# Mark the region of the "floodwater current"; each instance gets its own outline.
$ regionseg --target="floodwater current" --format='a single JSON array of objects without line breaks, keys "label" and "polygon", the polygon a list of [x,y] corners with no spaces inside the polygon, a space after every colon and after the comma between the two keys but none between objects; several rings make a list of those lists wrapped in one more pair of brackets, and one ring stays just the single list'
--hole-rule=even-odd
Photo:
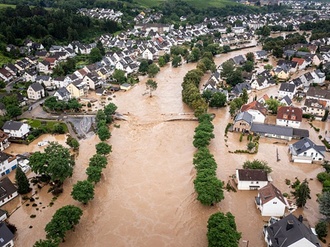
[{"label": "floodwater current", "polygon": [[[181,101],[181,85],[184,75],[190,70],[195,68],[196,64],[184,64],[177,69],[167,65],[154,79],[159,85],[152,98],[146,93],[145,78],[141,78],[141,82],[128,91],[116,93],[113,102],[118,106],[118,110],[128,121],[116,121],[117,127],[111,127],[112,136],[108,142],[112,145],[113,152],[108,156],[108,166],[104,171],[100,182],[95,186],[95,198],[85,206],[73,200],[70,195],[73,183],[86,178],[85,171],[89,159],[95,152],[95,146],[100,140],[93,136],[81,141],[73,177],[67,180],[64,185],[64,193],[58,197],[53,206],[49,206],[52,197],[47,191],[47,187],[37,191],[38,210],[30,206],[23,205],[11,215],[10,222],[16,225],[18,232],[15,242],[16,246],[32,246],[37,240],[45,238],[44,228],[58,208],[69,203],[83,208],[84,214],[73,232],[68,232],[63,247],[101,246],[130,247],[207,247],[207,221],[210,215],[219,211],[232,212],[236,219],[238,231],[242,232],[240,246],[261,247],[265,246],[262,231],[263,225],[267,219],[260,216],[254,202],[257,191],[225,192],[225,199],[212,207],[202,206],[196,199],[193,183],[195,172],[192,161],[195,150],[192,144],[196,121],[168,121],[175,119],[192,116],[192,111]],[[290,189],[285,183],[285,178],[293,181],[296,177],[302,180],[307,178],[312,192],[312,198],[303,210],[295,211],[296,215],[303,214],[313,226],[320,217],[316,200],[316,194],[321,192],[321,184],[314,178],[322,169],[320,165],[312,164],[295,164],[289,162],[287,143],[272,139],[261,138],[259,152],[254,155],[228,153],[237,149],[245,148],[247,141],[239,142],[239,133],[228,133],[228,138],[224,137],[225,127],[231,119],[227,108],[209,110],[217,115],[213,121],[215,138],[211,142],[210,149],[218,163],[217,176],[226,183],[235,172],[235,169],[242,167],[244,161],[256,159],[266,160],[273,169],[272,177],[275,185],[284,193],[290,193]],[[215,59],[217,65],[234,56],[262,49],[259,47],[223,54]],[[306,122],[302,126],[309,129],[312,140],[319,143],[318,135]],[[318,127],[322,127],[321,135],[325,134],[323,130],[329,129],[329,123],[313,122]],[[7,204],[9,208],[21,204],[18,198]],[[267,90],[255,93],[261,97]],[[278,150],[280,161],[276,161],[276,150]],[[272,93],[276,93],[276,89],[269,89]],[[16,146],[12,146],[12,152],[16,151]],[[30,214],[36,214],[35,218],[30,218]],[[329,152],[325,156],[329,160]],[[209,75],[202,78],[205,81]]]}]

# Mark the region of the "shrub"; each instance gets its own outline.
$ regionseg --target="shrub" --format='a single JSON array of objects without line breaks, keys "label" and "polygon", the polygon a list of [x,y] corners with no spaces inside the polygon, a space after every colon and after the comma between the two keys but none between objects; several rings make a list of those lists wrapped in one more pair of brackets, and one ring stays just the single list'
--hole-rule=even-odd
[{"label": "shrub", "polygon": [[319,239],[321,240],[327,236],[328,230],[328,229],[326,221],[322,221],[324,220],[318,222],[315,228],[315,230],[317,234]]},{"label": "shrub", "polygon": [[241,143],[243,139],[243,133],[241,133],[239,140]]},{"label": "shrub", "polygon": [[290,185],[291,183],[292,182],[288,179],[285,179],[285,181],[286,185]]},{"label": "shrub", "polygon": [[317,179],[322,183],[327,180],[330,180],[330,174],[329,174],[326,172],[322,172],[317,175]]}]

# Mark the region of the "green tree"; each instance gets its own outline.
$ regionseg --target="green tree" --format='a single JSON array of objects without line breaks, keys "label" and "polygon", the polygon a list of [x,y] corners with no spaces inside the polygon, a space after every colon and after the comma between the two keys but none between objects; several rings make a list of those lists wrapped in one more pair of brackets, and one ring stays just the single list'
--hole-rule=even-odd
[{"label": "green tree", "polygon": [[213,92],[212,91],[207,89],[208,90],[204,90],[202,94],[202,96],[208,104],[212,98]]},{"label": "green tree", "polygon": [[104,56],[105,54],[105,50],[103,45],[101,41],[99,39],[96,46],[100,51],[101,55]]},{"label": "green tree", "polygon": [[205,174],[201,174],[201,172],[198,172],[196,179],[194,181],[194,186],[196,191],[198,195],[197,198],[203,205],[207,205],[211,206],[219,202],[223,199],[224,199],[223,190],[223,183],[213,175],[214,176],[210,176],[210,174],[206,174],[203,176]]},{"label": "green tree", "polygon": [[239,247],[239,241],[241,237],[241,233],[238,232],[235,221],[235,217],[229,212],[225,214],[221,212],[219,212],[210,216],[207,227],[208,229],[207,235],[208,241],[208,247]]},{"label": "green tree", "polygon": [[63,124],[57,123],[55,125],[54,123],[53,130],[52,132],[56,134],[64,134],[65,132],[65,130]]},{"label": "green tree", "polygon": [[93,166],[103,168],[105,168],[107,164],[107,160],[105,156],[99,154],[95,154],[90,158],[89,162],[89,166]]},{"label": "green tree", "polygon": [[305,179],[296,189],[294,193],[294,195],[296,199],[296,205],[299,207],[304,207],[306,205],[307,199],[311,199],[310,194],[310,188],[309,188],[307,180]]},{"label": "green tree", "polygon": [[86,173],[88,177],[87,180],[94,183],[98,183],[101,179],[102,172],[102,168],[97,166],[89,166],[88,168],[87,166]]},{"label": "green tree", "polygon": [[325,216],[327,221],[329,221],[330,219],[330,191],[326,191],[322,193],[322,195],[318,198],[319,204],[319,210],[321,214]]},{"label": "green tree", "polygon": [[323,239],[327,236],[328,232],[328,225],[326,221],[322,220],[318,222],[315,227],[315,230],[317,234],[318,238],[322,240]]},{"label": "green tree", "polygon": [[198,148],[205,147],[209,145],[212,138],[214,138],[214,134],[212,132],[208,132],[200,130],[199,130],[195,132],[194,139],[193,143],[194,147]]},{"label": "green tree", "polygon": [[178,67],[181,63],[182,59],[181,56],[175,55],[177,56],[173,56],[172,62],[172,66],[174,67]]},{"label": "green tree", "polygon": [[242,71],[239,69],[237,69],[233,71],[226,79],[226,81],[229,85],[234,86],[240,83],[244,82],[243,76],[242,75]]},{"label": "green tree", "polygon": [[250,52],[246,54],[246,58],[248,62],[249,61],[254,62],[255,60],[254,53],[252,52]]},{"label": "green tree", "polygon": [[213,93],[212,97],[209,103],[209,106],[212,107],[224,107],[226,103],[227,99],[226,95],[220,92],[216,92],[214,93]]},{"label": "green tree", "polygon": [[148,73],[149,77],[153,78],[153,77],[157,76],[156,75],[160,70],[160,68],[154,63],[153,63],[149,65],[148,68]]},{"label": "green tree", "polygon": [[39,240],[32,246],[35,247],[58,247],[61,241],[60,240],[60,239],[55,240],[51,239],[46,239],[48,240]]},{"label": "green tree", "polygon": [[79,181],[74,185],[72,190],[71,195],[73,199],[78,201],[84,204],[86,204],[91,200],[94,198],[94,188],[93,184],[89,181],[87,180],[83,180],[85,181]]},{"label": "green tree", "polygon": [[63,183],[63,182],[67,177],[71,177],[73,172],[74,161],[71,156],[69,149],[64,147],[58,143],[52,142],[45,148],[44,153],[36,152],[31,155],[30,160],[30,165],[33,171],[38,174],[42,174],[46,175],[50,177],[52,181],[57,182]]},{"label": "green tree", "polygon": [[231,50],[230,46],[226,45],[224,45],[223,48],[223,52],[226,53],[230,52]]},{"label": "green tree", "polygon": [[243,104],[246,104],[248,101],[249,97],[246,89],[244,87],[243,92],[241,97]]},{"label": "green tree", "polygon": [[149,96],[152,97],[152,92],[156,90],[158,86],[157,82],[153,80],[149,79],[148,79],[146,83],[146,88],[149,92]]},{"label": "green tree", "polygon": [[16,118],[22,114],[22,109],[17,105],[8,105],[6,108],[7,114],[9,117],[10,118]]},{"label": "green tree", "polygon": [[117,69],[116,68],[112,76],[113,78],[114,79],[115,79],[118,84],[122,84],[126,82],[125,71]]},{"label": "green tree", "polygon": [[99,48],[95,47],[94,49],[93,47],[89,55],[89,62],[91,63],[95,63],[101,60],[102,60],[102,56],[101,52]]},{"label": "green tree", "polygon": [[74,229],[74,226],[78,224],[83,212],[80,208],[72,205],[66,205],[56,211],[51,220],[46,226],[45,228],[46,234],[47,239],[55,240],[55,241],[59,239],[64,240],[67,231]]},{"label": "green tree", "polygon": [[161,56],[160,58],[159,56],[158,64],[161,68],[162,67],[166,65],[166,64],[165,60],[163,56]]},{"label": "green tree", "polygon": [[278,100],[274,99],[268,99],[267,101],[266,99],[266,104],[268,107],[268,111],[269,109],[272,113],[273,114],[277,114],[277,111],[279,107],[280,106],[282,105]]},{"label": "green tree", "polygon": [[78,150],[79,148],[79,144],[78,140],[69,135],[66,141],[66,144],[73,148],[73,150]]},{"label": "green tree", "polygon": [[223,77],[228,77],[233,73],[235,69],[234,65],[232,61],[229,60],[227,61],[222,64],[222,68],[221,75]]},{"label": "green tree", "polygon": [[97,131],[97,135],[98,135],[101,141],[104,141],[110,138],[111,136],[111,134],[107,125],[100,125],[102,126],[98,127]]},{"label": "green tree", "polygon": [[113,121],[113,115],[115,114],[118,107],[113,103],[110,103],[104,107],[104,109],[105,119],[107,123],[112,123]]},{"label": "green tree", "polygon": [[25,194],[29,193],[32,189],[31,190],[30,185],[28,179],[26,175],[19,166],[18,166],[16,170],[15,178],[17,187],[17,192],[20,194]]},{"label": "green tree", "polygon": [[149,65],[148,60],[144,59],[143,59],[140,64],[139,67],[138,72],[139,70],[139,72],[144,74],[148,72],[148,69]]},{"label": "green tree", "polygon": [[247,60],[249,61],[246,61],[243,67],[243,71],[244,70],[247,72],[252,72],[254,68],[254,62]]},{"label": "green tree", "polygon": [[246,169],[257,169],[267,171],[265,172],[270,173],[272,172],[272,168],[269,166],[268,165],[266,161],[263,161],[261,160],[256,159],[252,161],[245,161],[243,165],[243,168]]},{"label": "green tree", "polygon": [[273,67],[273,66],[269,64],[265,64],[267,65],[264,65],[264,69],[270,71]]},{"label": "green tree", "polygon": [[96,153],[98,154],[105,155],[109,154],[112,150],[112,146],[104,142],[99,142],[101,143],[96,144]]},{"label": "green tree", "polygon": [[106,115],[104,111],[100,109],[97,111],[96,117],[95,119],[97,123],[101,122],[102,121],[106,121]]}]

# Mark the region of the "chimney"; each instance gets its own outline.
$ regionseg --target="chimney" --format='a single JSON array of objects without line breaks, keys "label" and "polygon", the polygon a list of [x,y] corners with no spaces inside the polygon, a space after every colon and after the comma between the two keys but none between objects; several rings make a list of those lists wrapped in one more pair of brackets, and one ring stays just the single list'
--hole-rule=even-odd
[{"label": "chimney", "polygon": [[303,216],[301,215],[300,214],[298,218],[299,222],[303,223]]},{"label": "chimney", "polygon": [[287,222],[286,229],[287,231],[293,228],[294,227],[294,223],[293,220],[288,220]]}]

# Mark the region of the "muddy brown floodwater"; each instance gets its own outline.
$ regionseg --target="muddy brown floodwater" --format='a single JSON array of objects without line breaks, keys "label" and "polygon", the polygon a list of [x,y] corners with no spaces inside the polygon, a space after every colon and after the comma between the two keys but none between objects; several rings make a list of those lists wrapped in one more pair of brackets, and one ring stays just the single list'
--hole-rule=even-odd
[{"label": "muddy brown floodwater", "polygon": [[[109,142],[114,149],[108,159],[108,167],[104,170],[101,182],[96,185],[94,199],[86,206],[76,203],[70,196],[72,186],[75,182],[86,178],[84,172],[99,140],[94,136],[82,141],[73,176],[65,182],[65,190],[52,207],[46,207],[39,211],[23,206],[10,216],[10,221],[18,227],[16,246],[32,246],[37,239],[45,238],[44,228],[51,218],[56,209],[66,204],[73,204],[83,208],[84,213],[74,232],[67,233],[66,241],[60,245],[66,247],[96,246],[173,247],[207,247],[207,220],[211,214],[218,211],[231,212],[235,215],[238,231],[242,232],[241,246],[246,246],[248,240],[250,247],[265,246],[262,233],[262,227],[266,218],[261,217],[254,204],[255,191],[225,192],[225,199],[214,207],[203,207],[196,199],[193,183],[195,172],[192,163],[193,155],[196,150],[192,145],[194,130],[197,125],[197,121],[167,121],[175,118],[190,117],[193,112],[181,101],[181,86],[182,80],[187,71],[195,68],[196,64],[185,64],[178,68],[164,67],[156,77],[158,87],[152,98],[145,94],[145,82],[147,78],[142,78],[141,82],[129,91],[117,93],[113,101],[118,107],[118,112],[125,114],[127,121],[117,122],[118,128],[112,127],[112,136]],[[239,142],[239,134],[229,133],[227,138],[223,137],[226,124],[231,120],[227,108],[209,110],[217,115],[213,122],[215,138],[212,142],[210,148],[218,164],[217,176],[226,183],[230,176],[235,173],[235,168],[241,168],[245,160],[259,159],[266,160],[273,169],[272,177],[276,186],[284,192],[291,192],[284,182],[286,178],[293,181],[296,176],[301,180],[312,178],[310,185],[312,192],[312,199],[308,201],[307,206],[301,213],[314,225],[319,218],[316,194],[321,192],[321,185],[315,178],[316,174],[322,170],[319,165],[295,164],[289,162],[286,143],[274,145],[275,139],[261,139],[258,155],[231,154],[227,152],[246,146],[247,141]],[[251,49],[223,55],[215,59],[217,65],[236,55],[261,49],[257,47]],[[38,195],[42,205],[48,205],[52,197],[43,189]],[[318,141],[317,135],[310,130],[313,141]],[[281,161],[276,162],[276,149],[278,149]],[[329,129],[329,125],[318,123],[323,127]],[[36,214],[36,218],[30,219],[32,213]],[[257,93],[262,95],[266,91]],[[19,205],[19,198],[15,201]]]}]

